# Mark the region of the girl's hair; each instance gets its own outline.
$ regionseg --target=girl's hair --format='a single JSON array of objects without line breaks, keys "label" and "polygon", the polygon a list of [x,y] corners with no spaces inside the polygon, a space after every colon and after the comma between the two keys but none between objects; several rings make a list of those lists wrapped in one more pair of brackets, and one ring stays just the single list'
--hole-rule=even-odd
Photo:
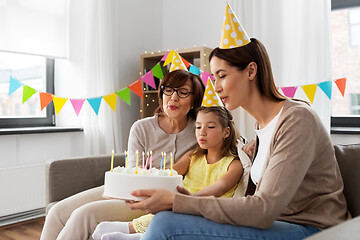
[{"label": "girl's hair", "polygon": [[210,53],[209,60],[211,61],[212,57],[216,56],[217,57],[224,60],[231,66],[237,67],[241,71],[247,67],[249,63],[254,62],[257,64],[257,73],[258,79],[256,83],[259,90],[261,94],[274,101],[281,101],[287,98],[279,93],[275,85],[270,60],[267,52],[263,44],[258,40],[254,38],[251,38],[251,42],[245,46],[229,49],[224,49],[216,48]]},{"label": "girl's hair", "polygon": [[[230,131],[229,135],[224,141],[221,148],[221,155],[224,156],[231,156],[238,157],[237,145],[237,141],[240,137],[240,135],[237,129],[234,124],[232,114],[224,107],[219,106],[205,107],[203,106],[198,109],[197,114],[201,112],[205,113],[209,113],[211,112],[215,114],[218,118],[223,129],[229,127]],[[206,154],[208,150],[200,148],[198,144],[197,143],[197,146],[194,152],[195,156],[197,154]]]},{"label": "girl's hair", "polygon": [[[189,72],[184,70],[176,70],[166,74],[162,80],[159,88],[158,95],[158,99],[159,105],[155,111],[155,115],[164,115],[163,104],[163,91],[161,86],[167,86],[175,88],[178,88],[182,86],[189,80],[192,82],[192,89],[191,89],[193,97],[192,107],[188,113],[187,116],[195,120],[196,116],[196,111],[201,105],[203,96],[205,89],[204,85],[200,77]],[[177,93],[172,93],[175,94]]]}]

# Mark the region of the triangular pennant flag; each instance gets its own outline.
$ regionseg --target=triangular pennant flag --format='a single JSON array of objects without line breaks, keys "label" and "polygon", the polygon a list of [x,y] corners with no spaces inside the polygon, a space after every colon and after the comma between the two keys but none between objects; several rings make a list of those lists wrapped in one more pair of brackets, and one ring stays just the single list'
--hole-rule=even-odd
[{"label": "triangular pennant flag", "polygon": [[206,86],[202,103],[202,106],[208,107],[215,106],[224,106],[215,90],[211,80],[209,78],[206,85]]},{"label": "triangular pennant flag", "polygon": [[223,49],[227,49],[239,47],[246,45],[251,42],[250,41],[248,36],[239,22],[237,17],[234,13],[228,3],[225,10],[222,29],[220,44],[219,43],[219,48]]},{"label": "triangular pennant flag", "polygon": [[114,93],[109,95],[103,96],[104,99],[110,107],[111,107],[113,111],[115,111],[117,98],[116,96],[118,96]]},{"label": "triangular pennant flag", "polygon": [[337,86],[343,97],[344,97],[345,90],[346,84],[346,80],[348,79],[344,78],[340,78],[340,79],[335,80],[335,82]]},{"label": "triangular pennant flag", "polygon": [[332,91],[332,81],[324,81],[326,82],[322,82],[318,84],[318,85],[328,97],[331,101]]},{"label": "triangular pennant flag", "polygon": [[157,89],[154,78],[152,70],[151,70],[148,72],[143,76],[141,78],[142,81],[150,86],[155,89]]},{"label": "triangular pennant flag", "polygon": [[311,103],[313,103],[314,97],[316,92],[317,86],[317,84],[308,84],[310,85],[306,85],[302,86],[302,88],[307,96]]},{"label": "triangular pennant flag", "polygon": [[23,98],[22,103],[25,103],[30,97],[36,93],[36,90],[26,85],[24,85],[23,90]]},{"label": "triangular pennant flag", "polygon": [[80,112],[82,107],[85,100],[86,99],[70,99],[70,101],[72,105],[77,116],[78,116]]},{"label": "triangular pennant flag", "polygon": [[161,79],[164,77],[163,71],[160,65],[160,63],[159,63],[155,65],[152,69],[153,76],[158,78]]},{"label": "triangular pennant flag", "polygon": [[43,92],[39,92],[40,99],[41,111],[52,101],[53,97],[53,95],[49,93]]},{"label": "triangular pennant flag", "polygon": [[206,86],[207,82],[209,78],[212,80],[214,80],[214,78],[210,73],[203,71],[201,73],[201,78],[205,86]]},{"label": "triangular pennant flag", "polygon": [[96,114],[97,116],[98,114],[101,103],[102,95],[101,97],[91,98],[87,98],[87,100],[92,108]]},{"label": "triangular pennant flag", "polygon": [[142,98],[143,98],[143,93],[140,79],[137,80],[129,85],[128,86],[129,89]]},{"label": "triangular pennant flag", "polygon": [[297,88],[298,87],[281,87],[281,89],[286,97],[291,98],[293,98],[296,92]]},{"label": "triangular pennant flag", "polygon": [[19,82],[19,81],[15,79],[11,76],[10,77],[9,92],[8,96],[9,94],[9,96],[14,92],[20,87],[23,85],[23,84]]},{"label": "triangular pennant flag", "polygon": [[172,62],[174,53],[174,50],[171,50],[171,51],[167,53],[167,56],[163,65],[164,66],[165,66]]},{"label": "triangular pennant flag", "polygon": [[58,115],[61,110],[68,99],[69,98],[62,98],[54,96],[53,97],[53,101],[55,110],[57,115]]},{"label": "triangular pennant flag", "polygon": [[194,73],[192,74],[199,75],[200,73],[200,69],[193,65],[191,65],[189,69],[189,72]]},{"label": "triangular pennant flag", "polygon": [[115,93],[122,99],[129,105],[131,106],[130,90],[129,88],[124,88],[119,91]]},{"label": "triangular pennant flag", "polygon": [[175,51],[173,55],[174,55],[173,58],[169,72],[170,72],[181,69],[187,71],[188,71],[186,67],[185,66],[185,65],[181,59],[180,55]]},{"label": "triangular pennant flag", "polygon": [[165,61],[170,51],[168,51],[162,58],[160,61]]},{"label": "triangular pennant flag", "polygon": [[192,64],[188,62],[188,61],[181,57],[182,60],[185,65],[186,68],[190,68],[188,67]]}]

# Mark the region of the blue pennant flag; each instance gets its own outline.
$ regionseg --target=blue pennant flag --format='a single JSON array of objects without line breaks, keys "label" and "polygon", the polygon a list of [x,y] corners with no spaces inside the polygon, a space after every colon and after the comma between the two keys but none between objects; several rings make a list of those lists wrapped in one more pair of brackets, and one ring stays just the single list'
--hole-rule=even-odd
[{"label": "blue pennant flag", "polygon": [[328,97],[331,101],[332,91],[332,81],[325,81],[327,82],[322,82],[317,85],[324,91],[324,92]]},{"label": "blue pennant flag", "polygon": [[93,98],[88,98],[87,100],[93,109],[97,116],[98,114],[102,98],[102,95],[101,97]]},{"label": "blue pennant flag", "polygon": [[24,85],[18,81],[11,76],[10,77],[9,93],[9,96],[14,92],[20,87]]},{"label": "blue pennant flag", "polygon": [[189,69],[189,72],[194,73],[192,74],[199,75],[200,73],[200,69],[193,65],[191,65]]}]

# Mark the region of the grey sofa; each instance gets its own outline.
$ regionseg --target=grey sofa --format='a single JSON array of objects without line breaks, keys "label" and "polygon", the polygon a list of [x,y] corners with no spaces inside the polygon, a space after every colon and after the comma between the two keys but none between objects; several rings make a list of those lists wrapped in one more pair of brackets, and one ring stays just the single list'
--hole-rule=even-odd
[{"label": "grey sofa", "polygon": [[[110,169],[111,155],[104,155],[103,156],[74,158],[70,159],[56,160],[51,161],[46,164],[46,176],[47,210],[58,201],[77,193],[91,188],[103,185],[104,181],[104,172]],[[336,155],[344,182],[344,192],[348,205],[348,209],[354,218],[351,220],[323,231],[308,238],[308,240],[327,239],[359,239],[360,233],[360,179],[359,175],[360,169],[360,144],[352,144],[350,145],[334,145]],[[115,155],[114,166],[124,166],[124,154]]]}]

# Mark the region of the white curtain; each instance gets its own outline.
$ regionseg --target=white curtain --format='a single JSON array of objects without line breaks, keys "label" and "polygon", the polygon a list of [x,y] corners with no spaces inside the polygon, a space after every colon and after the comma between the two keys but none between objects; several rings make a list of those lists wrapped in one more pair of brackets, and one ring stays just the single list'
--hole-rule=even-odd
[{"label": "white curtain", "polygon": [[[117,40],[117,33],[115,17],[115,1],[89,0],[79,0],[70,2],[70,19],[71,23],[70,28],[70,59],[57,61],[56,65],[58,69],[56,78],[60,81],[56,82],[55,91],[55,95],[71,98],[90,98],[103,96],[112,93],[119,88],[119,78],[118,65],[119,54]],[[69,100],[57,116],[57,126],[80,126],[84,128],[84,147],[83,151],[85,155],[110,154],[113,148],[117,153],[123,151],[121,123],[120,112],[119,108],[122,103],[117,102],[117,108],[115,112],[108,106],[103,99],[97,116],[86,100],[78,117],[76,116]]]},{"label": "white curtain", "polygon": [[68,58],[68,12],[69,0],[19,0],[15,1],[11,0],[4,0],[0,2],[0,30],[1,34],[0,41],[0,50],[10,52],[30,54],[58,58]]},{"label": "white curtain", "polygon": [[[330,19],[331,5],[330,0],[252,0],[237,1],[233,0],[230,4],[250,37],[255,37],[263,43],[267,49],[271,59],[275,81],[278,87],[299,86],[294,97],[309,101],[300,86],[322,82],[331,80],[331,58]],[[324,125],[329,130],[330,126],[331,102],[318,86],[312,106],[318,114]],[[240,132],[246,137],[251,139],[255,136],[253,130],[254,119],[242,109],[234,112]]]}]

